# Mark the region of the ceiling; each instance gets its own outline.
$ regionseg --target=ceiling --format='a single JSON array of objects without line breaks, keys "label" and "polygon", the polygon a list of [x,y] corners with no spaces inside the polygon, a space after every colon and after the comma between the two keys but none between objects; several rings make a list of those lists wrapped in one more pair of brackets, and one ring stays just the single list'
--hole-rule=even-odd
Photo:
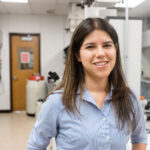
[{"label": "ceiling", "polygon": [[[28,4],[24,3],[6,3],[0,2],[0,13],[3,14],[46,14],[44,15],[49,14],[63,15],[68,14],[69,4],[70,0],[29,0],[29,2]],[[47,12],[48,10],[48,14]]]},{"label": "ceiling", "polygon": [[141,17],[150,18],[150,0],[145,0],[143,3],[136,7],[130,10],[129,9],[129,14],[132,16]]},{"label": "ceiling", "polygon": [[[86,0],[29,0],[29,2],[28,4],[18,3],[8,3],[0,2],[0,14],[37,14],[46,15],[50,14],[55,15],[67,15],[69,10],[69,3],[72,2],[78,3]],[[133,9],[131,9],[130,8],[129,13],[131,16],[140,17],[149,17],[150,19],[150,0],[145,0],[142,4]]]}]

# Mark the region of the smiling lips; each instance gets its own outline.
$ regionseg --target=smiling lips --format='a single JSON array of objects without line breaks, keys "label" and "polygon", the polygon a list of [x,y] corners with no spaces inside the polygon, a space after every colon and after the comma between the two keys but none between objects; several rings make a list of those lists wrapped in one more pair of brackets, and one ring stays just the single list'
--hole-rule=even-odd
[{"label": "smiling lips", "polygon": [[107,67],[108,61],[100,61],[102,62],[97,62],[93,63],[97,66],[95,67],[102,68]]}]

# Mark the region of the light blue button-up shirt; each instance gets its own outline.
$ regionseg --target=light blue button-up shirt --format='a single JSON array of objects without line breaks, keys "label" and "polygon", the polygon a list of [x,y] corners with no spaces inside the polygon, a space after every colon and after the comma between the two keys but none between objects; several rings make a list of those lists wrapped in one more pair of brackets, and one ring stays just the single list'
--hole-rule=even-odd
[{"label": "light blue button-up shirt", "polygon": [[[146,143],[147,137],[144,120],[143,112],[139,99],[137,103],[135,101],[134,109],[136,117],[137,123],[136,129],[129,134],[126,126],[123,130],[119,131],[116,123],[115,114],[110,100],[112,95],[112,88],[111,90],[105,99],[102,111],[100,108],[99,108],[90,92],[85,88],[83,92],[82,100],[78,106],[80,95],[79,89],[76,95],[76,102],[81,114],[80,118],[72,113],[67,113],[63,104],[61,100],[62,94],[62,90],[58,90],[49,96],[46,101],[43,105],[40,113],[32,131],[28,143],[28,150],[45,150],[51,138],[55,137],[56,140],[57,150],[126,150],[126,145],[130,137],[133,144],[138,143]],[[132,99],[133,101],[136,99]]]}]

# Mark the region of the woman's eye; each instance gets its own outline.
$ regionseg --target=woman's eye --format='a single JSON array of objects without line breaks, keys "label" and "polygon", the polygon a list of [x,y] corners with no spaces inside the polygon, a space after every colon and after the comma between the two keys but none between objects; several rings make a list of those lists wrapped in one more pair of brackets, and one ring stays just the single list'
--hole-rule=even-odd
[{"label": "woman's eye", "polygon": [[93,49],[95,47],[93,46],[87,46],[86,49]]},{"label": "woman's eye", "polygon": [[111,44],[107,44],[103,46],[106,48],[112,47],[112,45]]}]

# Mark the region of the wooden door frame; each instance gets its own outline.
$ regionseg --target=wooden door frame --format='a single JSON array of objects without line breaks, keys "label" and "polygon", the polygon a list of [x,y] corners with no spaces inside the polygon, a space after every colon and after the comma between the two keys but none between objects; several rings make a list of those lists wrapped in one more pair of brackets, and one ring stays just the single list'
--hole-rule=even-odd
[{"label": "wooden door frame", "polygon": [[39,44],[39,73],[41,73],[41,61],[40,56],[41,52],[41,48],[40,45],[41,47],[40,42],[41,42],[40,37],[40,33],[9,33],[9,53],[10,51],[9,55],[10,67],[9,71],[10,69],[10,111],[12,111],[12,69],[11,65],[12,59],[11,60],[12,50],[11,52],[12,48],[11,44],[12,46],[11,40],[11,36],[15,35],[24,36],[30,35],[33,36],[38,36],[39,38],[39,42],[38,40]]}]

